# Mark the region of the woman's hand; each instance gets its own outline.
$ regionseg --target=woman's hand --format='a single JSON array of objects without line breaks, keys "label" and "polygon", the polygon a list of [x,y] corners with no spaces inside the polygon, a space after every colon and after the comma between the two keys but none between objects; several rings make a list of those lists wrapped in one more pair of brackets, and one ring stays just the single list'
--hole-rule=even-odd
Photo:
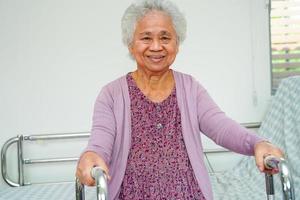
[{"label": "woman's hand", "polygon": [[284,156],[284,154],[282,150],[270,143],[266,141],[261,141],[263,142],[257,142],[259,143],[255,144],[254,151],[256,163],[257,166],[261,172],[269,173],[273,174],[278,173],[278,169],[273,170],[267,169],[264,165],[264,158],[269,155],[275,156],[277,158],[283,158]]},{"label": "woman's hand", "polygon": [[108,177],[108,180],[110,180],[109,171],[107,166],[105,162],[99,155],[94,152],[85,152],[81,157],[78,163],[76,173],[76,177],[78,177],[81,183],[85,185],[92,186],[96,185],[95,184],[95,180],[91,177],[91,171],[93,167],[97,166],[103,169],[103,170]]}]

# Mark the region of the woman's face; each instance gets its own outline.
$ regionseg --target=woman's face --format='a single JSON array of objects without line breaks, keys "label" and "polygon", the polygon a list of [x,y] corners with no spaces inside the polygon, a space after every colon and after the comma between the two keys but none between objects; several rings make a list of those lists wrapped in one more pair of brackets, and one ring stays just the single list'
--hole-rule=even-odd
[{"label": "woman's face", "polygon": [[174,62],[176,55],[178,51],[178,47],[177,36],[170,17],[162,12],[158,11],[152,11],[145,15],[142,19],[137,22],[132,44],[129,48],[130,52],[135,59],[137,63],[138,67],[143,69],[150,73],[157,73],[165,71],[169,69],[170,65]]}]

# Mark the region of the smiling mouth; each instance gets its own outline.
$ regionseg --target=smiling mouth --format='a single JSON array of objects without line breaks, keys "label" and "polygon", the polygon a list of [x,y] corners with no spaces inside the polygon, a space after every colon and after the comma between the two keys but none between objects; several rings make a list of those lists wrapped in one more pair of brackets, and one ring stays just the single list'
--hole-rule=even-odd
[{"label": "smiling mouth", "polygon": [[151,61],[156,63],[161,61],[166,57],[164,56],[147,56]]}]

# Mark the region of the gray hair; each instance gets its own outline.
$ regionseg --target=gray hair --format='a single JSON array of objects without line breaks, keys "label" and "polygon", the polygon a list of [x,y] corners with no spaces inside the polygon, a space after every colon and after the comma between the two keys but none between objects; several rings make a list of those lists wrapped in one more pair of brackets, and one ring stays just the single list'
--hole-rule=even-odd
[{"label": "gray hair", "polygon": [[168,0],[137,0],[128,7],[125,12],[122,18],[121,24],[122,32],[122,39],[124,44],[129,47],[131,45],[137,21],[144,17],[145,15],[151,11],[161,11],[165,13],[172,18],[173,25],[177,35],[177,39],[180,45],[183,42],[186,36],[186,21],[184,16],[179,10],[175,4]]}]

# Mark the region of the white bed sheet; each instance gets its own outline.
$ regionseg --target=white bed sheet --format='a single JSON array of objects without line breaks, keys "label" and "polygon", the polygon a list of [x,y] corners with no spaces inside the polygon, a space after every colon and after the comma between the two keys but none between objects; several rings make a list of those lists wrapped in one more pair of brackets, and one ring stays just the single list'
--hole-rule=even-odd
[{"label": "white bed sheet", "polygon": [[[75,182],[73,183],[62,183],[42,184],[38,184],[26,186],[18,187],[8,187],[0,188],[0,200],[75,200]],[[96,198],[96,188],[94,187],[85,187],[85,194],[86,200],[95,200]]]}]

